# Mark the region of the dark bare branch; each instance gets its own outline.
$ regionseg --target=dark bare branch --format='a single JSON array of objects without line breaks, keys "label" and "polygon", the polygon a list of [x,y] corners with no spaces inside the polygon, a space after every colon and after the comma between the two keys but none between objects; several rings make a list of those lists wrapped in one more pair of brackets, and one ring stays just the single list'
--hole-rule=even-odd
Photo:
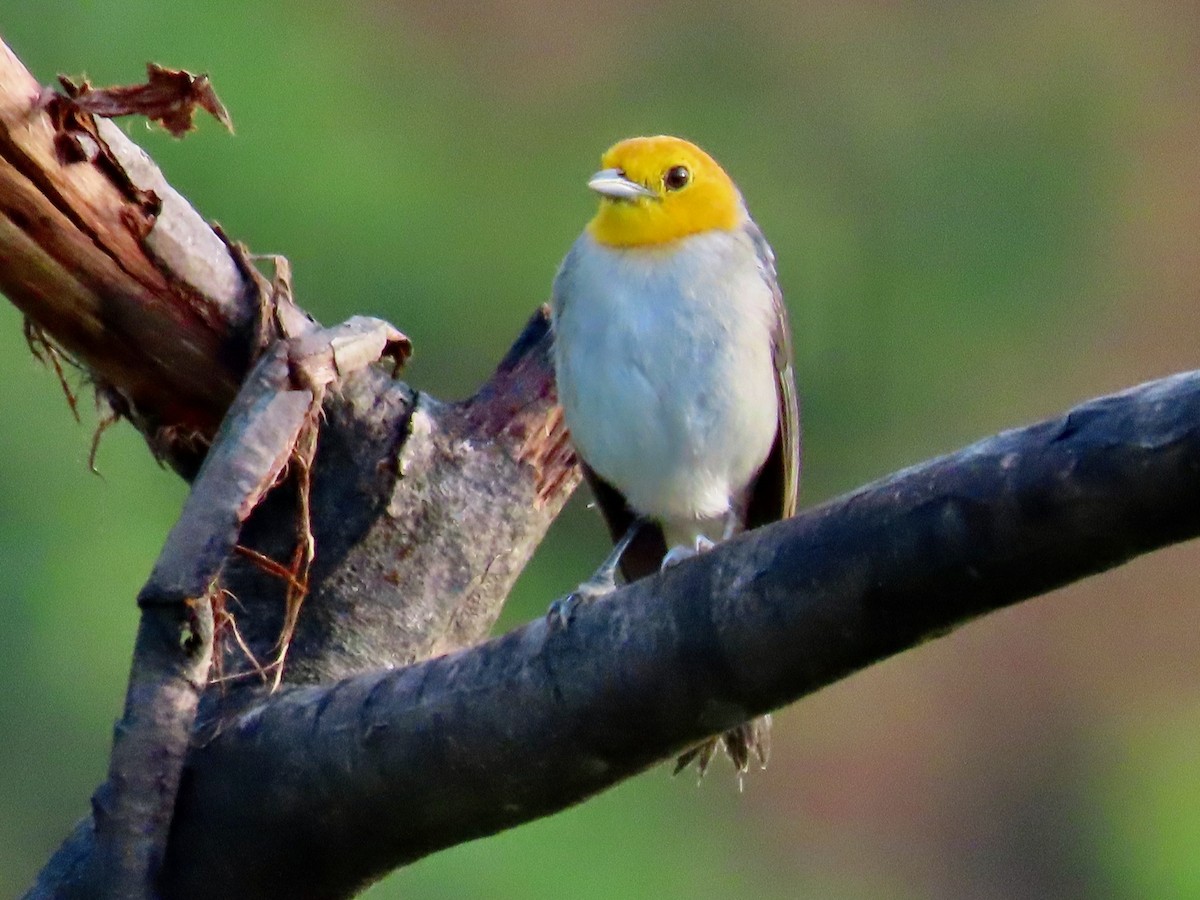
[{"label": "dark bare branch", "polygon": [[190,760],[168,856],[169,895],[187,898],[237,890],[258,897],[348,896],[364,883],[425,854],[560,810],[747,718],[779,707],[887,656],[909,649],[975,617],[1119,564],[1139,554],[1200,534],[1200,373],[1188,373],[1084,404],[1058,419],[1003,434],[884,479],[785,522],[757,530],[658,577],[641,581],[581,611],[565,632],[538,621],[484,645],[397,671],[369,673],[332,685],[292,689],[240,714]]}]

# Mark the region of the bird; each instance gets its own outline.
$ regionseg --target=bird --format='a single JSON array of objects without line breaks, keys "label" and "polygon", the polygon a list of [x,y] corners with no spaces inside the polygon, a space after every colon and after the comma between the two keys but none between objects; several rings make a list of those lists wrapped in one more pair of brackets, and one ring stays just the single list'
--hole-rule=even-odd
[{"label": "bird", "polygon": [[[618,568],[627,583],[683,561],[744,530],[795,514],[800,474],[800,422],[787,313],[778,281],[774,254],[732,179],[708,153],[683,138],[660,135],[625,139],[608,148],[586,186],[599,196],[599,209],[568,251],[554,279],[551,300],[554,368],[560,405],[577,457],[614,542],[613,551],[592,576],[550,612],[567,620],[579,603],[615,591]],[[754,757],[764,768],[768,759],[770,716],[751,721],[686,751],[677,761],[676,774],[694,761],[702,777],[720,743],[741,777]]]}]

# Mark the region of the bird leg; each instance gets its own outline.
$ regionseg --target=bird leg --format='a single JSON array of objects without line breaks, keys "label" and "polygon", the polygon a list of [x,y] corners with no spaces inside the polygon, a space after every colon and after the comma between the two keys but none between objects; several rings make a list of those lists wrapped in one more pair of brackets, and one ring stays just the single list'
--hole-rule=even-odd
[{"label": "bird leg", "polygon": [[[666,569],[711,549],[717,544],[703,533],[699,533],[695,536],[693,545],[681,544],[670,548],[664,557],[660,569]],[[729,510],[725,513],[722,533],[720,541],[724,541],[745,530],[743,504],[732,504]]]},{"label": "bird leg", "polygon": [[551,624],[563,627],[568,625],[581,602],[590,601],[611,593],[616,590],[616,575],[622,557],[646,521],[640,518],[633,521],[609,554],[589,579],[578,585],[576,589],[563,598],[555,600],[550,606],[547,612],[547,618]]}]

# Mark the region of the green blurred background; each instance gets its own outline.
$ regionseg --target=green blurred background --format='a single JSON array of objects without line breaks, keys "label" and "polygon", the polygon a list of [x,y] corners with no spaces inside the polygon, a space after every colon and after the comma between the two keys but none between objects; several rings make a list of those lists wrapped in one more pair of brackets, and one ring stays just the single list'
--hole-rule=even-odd
[{"label": "green blurred background", "polygon": [[[209,73],[238,126],[233,138],[209,121],[182,143],[134,121],[126,126],[200,210],[256,250],[290,257],[300,302],[326,323],[360,312],[388,317],[416,341],[409,381],[442,397],[464,396],[487,375],[547,289],[559,259],[594,207],[584,183],[607,144],[634,133],[677,132],[702,143],[734,174],[776,250],[792,316],[806,427],[805,505],[993,431],[1037,419],[1080,399],[1198,363],[1196,263],[1200,262],[1200,18],[1193,3],[611,2],[584,9],[531,0],[448,6],[436,1],[151,3],[147,0],[9,0],[0,18],[0,33],[44,84],[60,71],[105,84],[138,81],[147,59]],[[935,898],[1200,896],[1200,612],[1195,596],[1200,548],[1185,545],[985,620],[834,686],[778,715],[772,768],[747,780],[744,794],[721,765],[699,788],[661,767],[570,812],[424,860],[373,888],[369,897]],[[28,356],[13,307],[0,304],[0,707],[0,895],[20,891],[81,813],[103,773],[135,625],[133,599],[184,496],[180,482],[157,466],[127,425],[105,437],[98,478],[86,470],[92,420],[74,424],[53,377]],[[579,496],[556,525],[513,596],[503,627],[538,614],[604,554],[602,528]]]}]

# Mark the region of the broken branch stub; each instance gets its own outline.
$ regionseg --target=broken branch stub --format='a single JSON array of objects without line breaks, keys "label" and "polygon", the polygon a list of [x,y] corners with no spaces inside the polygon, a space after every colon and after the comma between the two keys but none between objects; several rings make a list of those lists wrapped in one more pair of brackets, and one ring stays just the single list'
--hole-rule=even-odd
[{"label": "broken branch stub", "polygon": [[199,446],[211,438],[252,361],[255,322],[261,299],[243,276],[224,242],[166,182],[151,160],[116,127],[67,97],[47,94],[9,49],[0,41],[0,243],[5,264],[0,267],[0,289],[34,325],[68,355],[149,440],[153,448],[179,469],[194,471]]}]

